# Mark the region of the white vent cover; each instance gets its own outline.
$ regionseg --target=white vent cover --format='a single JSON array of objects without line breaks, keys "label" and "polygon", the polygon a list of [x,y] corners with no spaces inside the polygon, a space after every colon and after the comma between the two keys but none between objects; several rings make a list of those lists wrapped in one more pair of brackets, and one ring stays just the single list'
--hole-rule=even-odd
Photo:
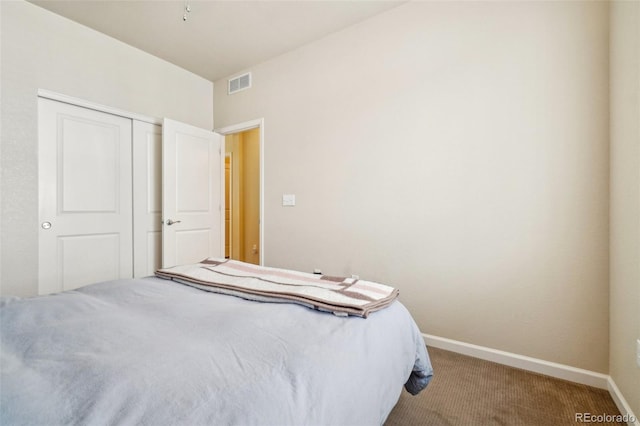
[{"label": "white vent cover", "polygon": [[246,73],[228,80],[228,94],[232,94],[244,90],[251,88],[251,72]]}]

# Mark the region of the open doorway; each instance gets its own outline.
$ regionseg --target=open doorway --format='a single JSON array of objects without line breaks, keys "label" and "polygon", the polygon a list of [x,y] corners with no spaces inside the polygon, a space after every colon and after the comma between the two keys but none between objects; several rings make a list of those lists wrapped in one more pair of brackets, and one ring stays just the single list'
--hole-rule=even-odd
[{"label": "open doorway", "polygon": [[262,202],[263,186],[263,141],[262,120],[250,122],[215,130],[225,136],[225,257],[255,264],[263,264],[263,249],[264,245],[262,225],[263,221],[263,206]]}]

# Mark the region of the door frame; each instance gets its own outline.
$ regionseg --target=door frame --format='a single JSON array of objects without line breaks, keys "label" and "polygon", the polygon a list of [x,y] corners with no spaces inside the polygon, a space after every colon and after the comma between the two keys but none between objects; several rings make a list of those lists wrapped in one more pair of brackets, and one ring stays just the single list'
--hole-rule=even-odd
[{"label": "door frame", "polygon": [[78,98],[66,95],[45,89],[38,88],[37,97],[44,98],[94,110],[130,119],[158,125],[162,125],[162,119],[157,118],[141,114],[131,112]]},{"label": "door frame", "polygon": [[259,128],[259,151],[260,155],[259,164],[259,198],[259,236],[260,240],[259,245],[259,264],[264,266],[264,246],[264,230],[265,226],[264,215],[264,148],[264,118],[260,118],[214,129],[214,131],[226,137],[228,135],[239,133],[257,128]]},{"label": "door frame", "polygon": [[[231,176],[233,172],[233,152],[225,152],[225,180],[224,184],[225,188],[225,228],[225,259],[226,257],[226,244],[229,240],[229,258],[231,258],[233,242],[233,203],[231,199],[233,191],[233,180],[230,178],[228,183],[226,177],[226,165],[227,157],[229,160],[229,175]],[[230,210],[229,215],[229,236],[226,232],[227,228],[226,223],[226,211],[228,208]],[[230,199],[228,203],[226,202],[227,188],[229,186],[229,197]],[[226,145],[226,139],[225,142]]]}]

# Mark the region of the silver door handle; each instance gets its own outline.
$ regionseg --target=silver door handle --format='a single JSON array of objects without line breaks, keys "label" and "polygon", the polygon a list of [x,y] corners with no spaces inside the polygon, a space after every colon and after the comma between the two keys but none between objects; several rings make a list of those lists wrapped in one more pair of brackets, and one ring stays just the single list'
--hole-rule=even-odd
[{"label": "silver door handle", "polygon": [[167,225],[170,226],[174,224],[181,223],[181,221],[180,220],[174,221],[172,219],[168,219],[166,222]]}]

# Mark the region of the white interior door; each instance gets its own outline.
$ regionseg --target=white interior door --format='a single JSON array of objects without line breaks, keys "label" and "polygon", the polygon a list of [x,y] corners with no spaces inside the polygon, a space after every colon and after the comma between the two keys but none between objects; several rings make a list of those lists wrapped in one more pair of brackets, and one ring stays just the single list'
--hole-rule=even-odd
[{"label": "white interior door", "polygon": [[134,242],[133,246],[134,254],[134,277],[143,277],[153,275],[156,270],[161,267],[162,229],[161,221],[162,203],[162,130],[160,125],[134,120],[133,125],[133,186]]},{"label": "white interior door", "polygon": [[162,267],[199,262],[208,257],[224,257],[224,138],[216,133],[171,120],[165,119],[163,123],[163,149],[162,156],[163,190]]},{"label": "white interior door", "polygon": [[72,289],[96,282],[120,278],[130,278],[133,272],[132,259],[132,177],[131,154],[131,120],[121,117],[39,97],[39,240],[39,293],[43,294]]}]

